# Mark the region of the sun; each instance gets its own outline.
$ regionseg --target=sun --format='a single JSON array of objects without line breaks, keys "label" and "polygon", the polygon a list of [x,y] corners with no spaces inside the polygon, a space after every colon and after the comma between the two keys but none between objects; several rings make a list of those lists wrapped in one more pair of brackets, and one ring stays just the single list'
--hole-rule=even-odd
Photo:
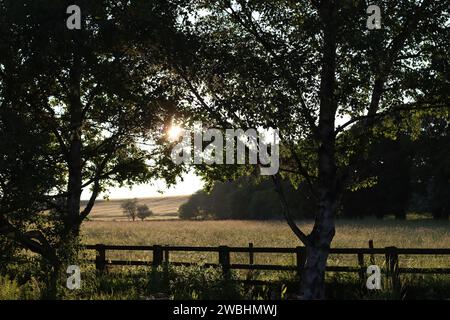
[{"label": "sun", "polygon": [[179,126],[175,125],[173,125],[168,129],[167,133],[168,139],[171,141],[175,141],[179,139],[179,138],[182,134],[183,129]]}]

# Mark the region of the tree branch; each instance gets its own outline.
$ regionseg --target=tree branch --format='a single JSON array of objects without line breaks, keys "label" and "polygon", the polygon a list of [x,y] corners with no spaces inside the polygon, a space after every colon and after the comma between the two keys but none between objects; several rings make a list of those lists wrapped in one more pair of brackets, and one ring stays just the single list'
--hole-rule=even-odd
[{"label": "tree branch", "polygon": [[294,233],[302,243],[306,246],[308,246],[310,242],[308,236],[303,232],[301,230],[297,225],[293,219],[290,213],[289,207],[283,191],[282,186],[280,182],[280,177],[278,173],[274,175],[272,175],[272,179],[275,187],[275,191],[277,192],[280,198],[282,206],[282,211],[285,218],[289,226]]},{"label": "tree branch", "polygon": [[34,230],[26,232],[22,232],[16,227],[9,222],[4,216],[0,216],[0,233],[9,239],[14,241],[23,247],[33,252],[41,255],[45,258],[51,262],[57,261],[57,257],[55,251],[51,247],[49,243],[43,234],[39,230]]},{"label": "tree branch", "polygon": [[[285,67],[285,63],[283,58],[277,55],[270,44],[264,39],[263,32],[259,26],[255,25],[251,16],[252,14],[247,12],[245,20],[241,18],[239,14],[229,5],[228,7],[231,11],[231,16],[246,29],[249,33],[253,35],[258,42],[259,42],[269,55],[271,55],[273,60],[275,61],[278,68],[281,72],[283,76],[287,81],[290,87],[296,92],[300,102],[301,108],[301,114],[306,120],[311,130],[316,137],[318,129],[316,125],[310,109],[309,109],[297,84]],[[243,9],[247,6],[241,2],[240,2]]]},{"label": "tree branch", "polygon": [[430,104],[430,102],[419,102],[399,105],[390,109],[386,111],[372,114],[368,114],[354,117],[336,128],[335,132],[336,135],[343,131],[347,127],[350,125],[363,120],[371,119],[380,118],[394,114],[404,111],[417,111],[437,109],[444,108],[448,108],[450,101],[444,102],[446,101],[442,101],[437,104],[429,105],[431,106],[417,108],[413,108],[413,106],[426,104]]}]

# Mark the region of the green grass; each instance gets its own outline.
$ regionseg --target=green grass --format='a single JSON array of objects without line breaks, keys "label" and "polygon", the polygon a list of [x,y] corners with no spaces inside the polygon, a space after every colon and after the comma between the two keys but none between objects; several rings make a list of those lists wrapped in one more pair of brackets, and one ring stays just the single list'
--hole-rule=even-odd
[{"label": "green grass", "polygon": [[41,293],[37,283],[35,280],[29,282],[23,285],[19,285],[16,279],[12,279],[9,277],[0,275],[0,300],[27,300],[38,299]]},{"label": "green grass", "polygon": [[16,300],[20,299],[21,291],[20,293],[20,288],[16,281],[14,280],[10,280],[9,278],[5,277],[0,277],[0,300]]}]

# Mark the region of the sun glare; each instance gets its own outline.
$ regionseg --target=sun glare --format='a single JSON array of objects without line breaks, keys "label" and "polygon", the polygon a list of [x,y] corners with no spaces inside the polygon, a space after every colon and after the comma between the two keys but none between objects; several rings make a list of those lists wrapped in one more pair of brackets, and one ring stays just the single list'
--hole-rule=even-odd
[{"label": "sun glare", "polygon": [[182,132],[182,128],[176,125],[174,125],[170,127],[167,133],[168,135],[168,139],[172,141],[176,141],[181,136]]}]

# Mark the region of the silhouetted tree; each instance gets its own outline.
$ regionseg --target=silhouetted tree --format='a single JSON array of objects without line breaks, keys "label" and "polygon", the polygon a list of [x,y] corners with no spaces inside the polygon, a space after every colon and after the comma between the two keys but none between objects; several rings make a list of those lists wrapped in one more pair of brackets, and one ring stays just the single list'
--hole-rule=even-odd
[{"label": "silhouetted tree", "polygon": [[[242,128],[280,128],[282,145],[282,172],[297,186],[303,184],[310,187],[316,205],[314,227],[309,235],[305,234],[294,222],[283,197],[282,202],[287,221],[292,230],[307,249],[305,270],[302,280],[302,297],[309,299],[323,298],[325,270],[331,243],[335,233],[335,219],[343,192],[350,185],[356,184],[354,167],[366,155],[372,139],[377,133],[390,134],[407,125],[402,119],[413,118],[419,114],[410,111],[447,108],[449,101],[445,71],[449,64],[447,49],[449,42],[447,23],[449,17],[448,6],[444,2],[428,0],[420,2],[402,1],[383,3],[382,29],[369,31],[366,27],[366,2],[324,0],[299,2],[285,1],[218,1],[214,2],[192,1],[194,9],[203,9],[202,14],[193,19],[185,18],[182,27],[188,39],[194,39],[185,49],[186,55],[175,61],[175,69],[186,84],[188,107],[200,119],[208,118],[212,125],[223,128],[238,126]],[[237,174],[230,172],[234,167],[203,170],[203,174],[213,180],[224,180]],[[281,191],[280,176],[276,175],[273,179],[277,186],[276,190]],[[341,124],[336,123],[343,115],[350,119]]]},{"label": "silhouetted tree", "polygon": [[137,214],[138,205],[138,201],[135,197],[135,199],[131,199],[125,200],[121,205],[122,210],[123,208],[123,214],[134,221],[135,221]]},{"label": "silhouetted tree", "polygon": [[144,205],[138,205],[137,208],[137,217],[143,221],[147,218],[153,215],[153,213],[149,208],[147,205],[143,204]]},{"label": "silhouetted tree", "polygon": [[[168,31],[177,20],[172,4],[165,1],[130,1],[125,3],[114,1],[78,1],[82,18],[80,30],[69,30],[66,26],[66,12],[69,2],[60,0],[49,2],[44,0],[30,1],[0,1],[0,66],[1,108],[12,106],[28,110],[25,116],[36,133],[39,127],[50,135],[48,142],[42,142],[42,153],[34,156],[42,162],[46,159],[57,171],[51,180],[39,166],[29,178],[39,177],[52,184],[50,193],[47,188],[37,188],[35,193],[47,196],[41,209],[50,209],[46,226],[52,225],[59,240],[52,244],[39,225],[38,231],[25,229],[30,226],[18,210],[9,214],[0,211],[0,233],[26,248],[43,255],[53,266],[55,282],[62,264],[76,257],[75,253],[69,257],[68,252],[75,250],[81,224],[90,213],[99,194],[114,185],[129,185],[147,181],[154,177],[167,177],[178,170],[157,148],[142,148],[143,144],[154,145],[164,134],[163,129],[170,110],[174,109],[176,86],[171,86],[164,75],[163,55],[158,45],[166,43],[169,37]],[[153,46],[145,51],[146,60],[135,50],[144,33]],[[24,157],[29,145],[17,145],[17,153],[29,168],[33,158]],[[84,208],[80,206],[81,193],[90,189],[90,198]],[[138,17],[145,13],[145,23]],[[8,136],[9,141],[15,141],[15,136]],[[20,164],[14,170],[20,171]]]}]

